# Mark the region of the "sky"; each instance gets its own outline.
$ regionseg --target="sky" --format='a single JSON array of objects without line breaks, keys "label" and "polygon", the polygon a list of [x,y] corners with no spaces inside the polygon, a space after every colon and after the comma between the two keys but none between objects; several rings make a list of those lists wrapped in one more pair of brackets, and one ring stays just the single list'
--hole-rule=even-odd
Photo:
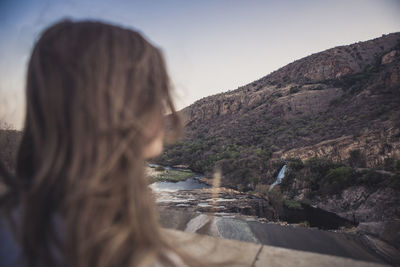
[{"label": "sky", "polygon": [[149,0],[145,1],[127,0],[0,0],[0,122],[6,123],[17,129],[22,129],[25,111],[25,99],[24,92],[26,67],[33,45],[45,28],[63,18],[69,18],[75,20],[99,20],[138,30],[155,45],[163,50],[175,94],[175,100],[179,110],[204,97],[237,88],[260,78],[293,61],[317,52],[334,47],[372,39],[388,33],[400,31],[400,0],[294,0],[264,1],[250,0],[246,1],[228,0]]}]

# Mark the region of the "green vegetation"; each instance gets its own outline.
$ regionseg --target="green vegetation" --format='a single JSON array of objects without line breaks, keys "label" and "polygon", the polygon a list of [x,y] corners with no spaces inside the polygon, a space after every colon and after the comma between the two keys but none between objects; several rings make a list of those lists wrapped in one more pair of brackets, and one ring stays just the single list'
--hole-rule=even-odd
[{"label": "green vegetation", "polygon": [[365,167],[366,165],[366,161],[364,156],[359,149],[354,150],[350,151],[350,156],[348,161],[349,161],[350,166],[355,167]]},{"label": "green vegetation", "polygon": [[[175,165],[184,163],[189,165],[189,168],[197,172],[211,175],[216,168],[220,168],[224,176],[224,183],[229,182],[229,186],[238,189],[246,191],[251,190],[255,190],[256,185],[260,182],[261,173],[267,169],[267,165],[272,153],[270,148],[262,143],[258,146],[249,146],[241,141],[229,144],[224,143],[222,138],[214,137],[204,137],[201,130],[194,141],[183,140],[174,145],[167,147],[161,157],[156,160],[157,163],[164,165]],[[262,134],[257,134],[258,129],[255,127],[251,142],[255,142],[262,138]]]},{"label": "green vegetation", "polygon": [[398,171],[392,176],[391,177],[389,181],[389,186],[397,190],[400,190],[400,170]]},{"label": "green vegetation", "polygon": [[349,186],[357,184],[356,183],[356,178],[354,169],[350,167],[345,166],[341,166],[341,167],[330,169],[321,181],[320,184],[320,188],[322,192],[330,194],[340,193],[343,189]]},{"label": "green vegetation", "polygon": [[310,189],[310,198],[314,195],[337,194],[341,192],[345,189],[351,186],[363,185],[371,189],[382,187],[390,187],[399,190],[400,188],[400,170],[393,175],[383,171],[377,171],[373,169],[367,169],[359,170],[356,168],[339,163],[335,163],[325,158],[311,158],[303,163],[300,159],[291,158],[287,160],[287,168],[285,173],[285,177],[279,187],[290,196],[294,189],[296,189],[295,185],[300,183],[304,187],[301,187]]},{"label": "green vegetation", "polygon": [[150,183],[159,182],[166,182],[164,181],[171,182],[176,182],[183,181],[195,175],[194,174],[193,172],[189,170],[164,170],[162,172],[152,176],[150,176]]},{"label": "green vegetation", "polygon": [[306,161],[305,164],[306,169],[305,174],[306,181],[309,183],[309,186],[312,191],[318,191],[320,190],[320,186],[323,181],[324,178],[327,174],[329,170],[339,167],[339,165],[325,158],[318,158],[314,157]]},{"label": "green vegetation", "polygon": [[368,169],[370,170],[366,170],[359,173],[357,182],[359,183],[357,184],[362,184],[370,187],[374,187],[379,185],[383,185],[384,181],[389,181],[384,184],[390,186],[389,175],[380,173],[372,169]]},{"label": "green vegetation", "polygon": [[296,86],[294,86],[290,88],[289,92],[290,94],[294,94],[300,91],[300,87]]},{"label": "green vegetation", "polygon": [[395,160],[394,158],[390,157],[384,159],[383,168],[384,170],[392,172],[400,170],[400,160]]},{"label": "green vegetation", "polygon": [[285,206],[288,208],[293,209],[302,209],[302,207],[301,203],[295,200],[289,199],[284,199],[283,204]]},{"label": "green vegetation", "polygon": [[304,164],[301,159],[297,158],[289,158],[291,159],[287,159],[287,165],[288,169],[295,171],[302,170],[300,169],[304,168]]}]

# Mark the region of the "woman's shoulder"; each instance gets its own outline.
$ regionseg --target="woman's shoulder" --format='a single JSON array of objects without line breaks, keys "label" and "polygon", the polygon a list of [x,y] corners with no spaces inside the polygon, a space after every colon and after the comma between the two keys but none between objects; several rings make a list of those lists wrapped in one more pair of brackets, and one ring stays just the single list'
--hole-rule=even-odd
[{"label": "woman's shoulder", "polygon": [[20,249],[14,236],[5,217],[1,214],[0,221],[0,265],[3,266],[21,266],[18,262],[20,254]]}]

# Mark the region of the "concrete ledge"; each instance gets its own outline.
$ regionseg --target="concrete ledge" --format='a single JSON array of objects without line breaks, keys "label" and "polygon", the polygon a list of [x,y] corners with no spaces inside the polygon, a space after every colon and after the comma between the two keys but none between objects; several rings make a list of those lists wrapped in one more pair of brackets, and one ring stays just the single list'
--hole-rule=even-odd
[{"label": "concrete ledge", "polygon": [[181,231],[165,229],[164,233],[174,246],[187,253],[207,263],[221,264],[224,266],[292,266],[300,267],[327,266],[349,266],[353,267],[376,266],[385,266],[378,263],[359,261],[351,259],[333,256],[301,251],[282,248],[258,244],[237,241],[217,238],[203,235],[186,233]]}]

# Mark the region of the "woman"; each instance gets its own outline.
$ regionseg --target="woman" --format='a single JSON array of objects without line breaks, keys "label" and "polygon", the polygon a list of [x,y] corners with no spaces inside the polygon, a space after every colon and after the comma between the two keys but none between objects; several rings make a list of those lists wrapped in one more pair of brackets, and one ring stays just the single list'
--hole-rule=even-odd
[{"label": "woman", "polygon": [[168,245],[162,237],[144,171],[144,161],[161,153],[163,141],[168,134],[164,132],[164,115],[168,113],[172,123],[170,128],[177,134],[179,127],[179,121],[171,100],[167,73],[161,53],[138,33],[131,30],[98,22],[79,22],[63,21],[47,29],[35,45],[28,67],[26,96],[27,106],[25,126],[17,160],[16,178],[7,180],[10,190],[4,198],[18,243],[17,249],[7,248],[10,252],[21,256],[24,266],[158,266],[181,265],[194,263]]}]

